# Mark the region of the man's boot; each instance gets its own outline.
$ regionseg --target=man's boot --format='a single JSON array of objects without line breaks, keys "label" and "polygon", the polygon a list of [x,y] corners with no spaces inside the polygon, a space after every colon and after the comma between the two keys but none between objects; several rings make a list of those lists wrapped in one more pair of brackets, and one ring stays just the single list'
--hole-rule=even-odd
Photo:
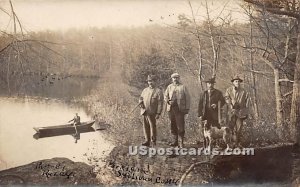
[{"label": "man's boot", "polygon": [[140,145],[144,146],[148,146],[146,147],[150,146],[150,142],[148,141],[145,142]]},{"label": "man's boot", "polygon": [[178,136],[177,135],[173,135],[173,143],[170,143],[169,145],[174,147],[178,146]]},{"label": "man's boot", "polygon": [[151,139],[151,147],[155,147],[156,145],[156,136],[152,136]]},{"label": "man's boot", "polygon": [[241,148],[243,148],[243,146],[240,141],[240,137],[241,136],[237,135],[236,143],[236,147]]},{"label": "man's boot", "polygon": [[155,147],[156,146],[156,142],[155,141],[151,141],[151,147]]}]

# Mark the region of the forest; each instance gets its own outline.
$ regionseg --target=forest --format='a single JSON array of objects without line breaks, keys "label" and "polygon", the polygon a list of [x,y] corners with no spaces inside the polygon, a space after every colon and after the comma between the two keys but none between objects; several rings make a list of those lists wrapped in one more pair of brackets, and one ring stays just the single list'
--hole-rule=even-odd
[{"label": "forest", "polygon": [[[197,135],[198,123],[196,113],[199,94],[205,90],[204,78],[216,77],[216,88],[224,92],[231,85],[230,80],[236,73],[244,79],[243,86],[250,93],[251,99],[250,105],[251,114],[247,120],[244,135],[244,143],[261,145],[282,142],[299,142],[300,125],[299,118],[299,61],[300,57],[299,2],[295,1],[271,0],[267,1],[251,0],[246,0],[242,7],[244,13],[248,18],[248,22],[242,23],[234,21],[230,14],[223,16],[214,16],[210,14],[211,10],[207,2],[203,4],[206,10],[204,21],[198,20],[195,14],[195,7],[188,1],[190,15],[180,14],[176,25],[164,25],[154,24],[150,26],[125,28],[116,27],[71,29],[63,31],[48,30],[36,32],[28,32],[24,29],[12,5],[10,10],[2,10],[11,16],[14,24],[14,31],[10,32],[4,30],[0,30],[0,88],[8,90],[11,95],[17,94],[9,91],[12,77],[16,77],[21,87],[27,76],[39,76],[42,80],[44,76],[57,75],[61,78],[69,76],[80,77],[95,77],[99,79],[99,83],[93,90],[91,94],[81,99],[92,113],[113,124],[113,130],[108,138],[118,142],[140,141],[142,137],[141,128],[137,128],[141,123],[137,113],[131,114],[131,110],[137,103],[139,95],[143,88],[147,86],[145,81],[148,74],[153,74],[157,76],[159,81],[159,87],[164,90],[170,82],[170,75],[174,72],[178,72],[181,76],[181,81],[186,85],[192,97],[192,107],[187,122],[187,129],[189,141],[196,141],[200,139]],[[168,133],[167,119],[165,115],[160,122],[161,133],[159,138],[163,139]]]}]

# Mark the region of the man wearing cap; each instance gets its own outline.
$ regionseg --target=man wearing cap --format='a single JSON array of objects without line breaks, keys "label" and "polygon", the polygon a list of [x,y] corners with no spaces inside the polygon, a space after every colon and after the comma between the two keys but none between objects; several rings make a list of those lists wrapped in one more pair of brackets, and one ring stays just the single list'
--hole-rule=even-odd
[{"label": "man wearing cap", "polygon": [[143,119],[144,129],[145,140],[146,140],[142,145],[146,146],[150,146],[150,142],[151,140],[153,147],[156,143],[156,139],[157,135],[156,130],[156,120],[160,118],[159,117],[162,111],[163,101],[163,94],[161,90],[159,88],[155,87],[155,76],[153,75],[148,75],[147,79],[148,87],[143,90],[140,97],[139,101],[141,109],[141,115],[143,115]]},{"label": "man wearing cap", "polygon": [[243,122],[247,117],[248,115],[248,108],[249,96],[248,92],[243,89],[240,84],[244,81],[237,75],[231,80],[231,81],[233,85],[226,90],[225,96],[225,100],[229,107],[229,127],[232,129],[236,136],[236,144],[239,145],[241,136],[241,133]]},{"label": "man wearing cap", "polygon": [[215,80],[215,78],[211,78],[206,80],[205,81],[207,86],[207,90],[204,91],[200,96],[198,107],[198,116],[200,120],[200,121],[205,120],[207,120],[207,123],[212,126],[216,127],[221,128],[220,123],[220,115],[221,107],[225,104],[225,100],[221,91],[214,88]]},{"label": "man wearing cap", "polygon": [[180,77],[178,73],[174,73],[172,75],[171,74],[172,82],[167,88],[164,94],[164,99],[166,103],[168,112],[169,118],[171,122],[171,132],[173,136],[173,143],[169,144],[172,146],[178,146],[178,137],[179,139],[179,147],[183,147],[184,138],[185,130],[185,115],[187,115],[189,111],[190,107],[190,97],[189,93],[187,89],[184,85],[180,83]]}]

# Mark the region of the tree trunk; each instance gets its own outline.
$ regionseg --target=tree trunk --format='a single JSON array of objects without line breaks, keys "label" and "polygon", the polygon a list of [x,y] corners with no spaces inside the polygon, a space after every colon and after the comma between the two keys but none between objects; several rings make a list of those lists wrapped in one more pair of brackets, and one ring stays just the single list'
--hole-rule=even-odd
[{"label": "tree trunk", "polygon": [[297,44],[297,53],[295,65],[294,79],[293,88],[292,102],[291,109],[290,119],[292,127],[294,127],[292,131],[292,133],[294,136],[294,140],[299,146],[300,144],[300,92],[299,88],[300,84],[300,26],[299,28],[300,19],[298,19],[298,25]]},{"label": "tree trunk", "polygon": [[202,58],[203,60],[201,43],[200,35],[197,23],[196,24],[196,20],[192,6],[190,1],[188,1],[191,11],[194,25],[196,33],[197,42],[198,46],[198,56],[197,54],[199,62],[198,77],[198,81],[200,84],[202,90],[205,90],[203,89],[202,76]]},{"label": "tree trunk", "polygon": [[[252,91],[253,102],[254,116],[253,116],[256,122],[257,120],[258,122],[259,116],[258,107],[257,100],[257,96],[256,83],[256,79],[255,74],[252,70],[251,75]],[[251,68],[253,71],[253,64],[251,64]]]},{"label": "tree trunk", "polygon": [[198,82],[200,83],[202,91],[203,89],[204,91],[201,77],[202,75],[202,58],[201,45],[199,40],[198,43],[198,55],[199,63],[198,78]]},{"label": "tree trunk", "polygon": [[254,70],[253,57],[253,49],[252,51],[253,44],[253,40],[252,42],[253,37],[252,22],[251,16],[250,18],[250,58],[251,74],[252,91],[253,98],[254,118],[257,123],[259,116],[257,100],[257,96],[256,83],[256,78],[255,74],[253,70]]},{"label": "tree trunk", "polygon": [[213,64],[212,77],[214,77],[215,79],[217,70],[218,58],[217,51],[215,41],[214,35],[212,29],[212,24],[211,22],[209,13],[208,8],[207,2],[206,0],[206,5],[207,17],[208,25],[208,29],[210,36],[211,43],[213,55]]},{"label": "tree trunk", "polygon": [[280,139],[283,139],[283,130],[282,126],[283,122],[283,114],[282,101],[282,97],[280,88],[279,77],[279,69],[275,67],[274,70],[275,87],[275,91],[276,109],[276,117],[277,131]]}]

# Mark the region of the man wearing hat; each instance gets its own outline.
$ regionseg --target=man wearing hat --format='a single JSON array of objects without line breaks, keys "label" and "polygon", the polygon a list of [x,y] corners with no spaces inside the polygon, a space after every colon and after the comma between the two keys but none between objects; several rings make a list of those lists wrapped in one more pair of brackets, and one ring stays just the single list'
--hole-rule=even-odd
[{"label": "man wearing hat", "polygon": [[143,115],[143,119],[144,129],[145,140],[146,140],[142,145],[146,146],[150,146],[150,142],[151,140],[153,146],[156,145],[156,139],[157,135],[156,130],[156,121],[159,117],[162,111],[163,101],[163,94],[161,90],[162,89],[157,88],[155,84],[156,79],[154,75],[148,75],[147,79],[148,87],[143,90],[140,97],[139,101],[141,109],[141,115]]},{"label": "man wearing hat", "polygon": [[221,128],[220,123],[220,112],[221,107],[225,104],[225,100],[221,91],[214,88],[215,80],[215,78],[210,78],[205,80],[207,86],[207,90],[204,91],[200,96],[198,107],[198,116],[200,119],[200,121],[205,120],[207,120],[207,123],[212,126],[218,127],[219,129]]},{"label": "man wearing hat", "polygon": [[236,136],[236,144],[239,145],[241,136],[241,133],[243,122],[247,117],[248,115],[248,108],[249,96],[248,92],[243,89],[240,84],[244,81],[237,75],[233,77],[231,81],[233,85],[226,90],[225,96],[225,100],[229,107],[229,127],[232,129]]},{"label": "man wearing hat", "polygon": [[[169,118],[171,122],[171,132],[173,136],[173,143],[169,144],[172,146],[176,146],[183,147],[185,130],[185,115],[187,115],[189,111],[190,107],[190,97],[189,93],[187,89],[184,85],[180,83],[180,77],[178,73],[174,73],[171,75],[172,81],[172,82],[167,88],[164,94],[164,99],[166,103],[168,112]],[[179,139],[179,145],[178,142],[178,137]]]}]

